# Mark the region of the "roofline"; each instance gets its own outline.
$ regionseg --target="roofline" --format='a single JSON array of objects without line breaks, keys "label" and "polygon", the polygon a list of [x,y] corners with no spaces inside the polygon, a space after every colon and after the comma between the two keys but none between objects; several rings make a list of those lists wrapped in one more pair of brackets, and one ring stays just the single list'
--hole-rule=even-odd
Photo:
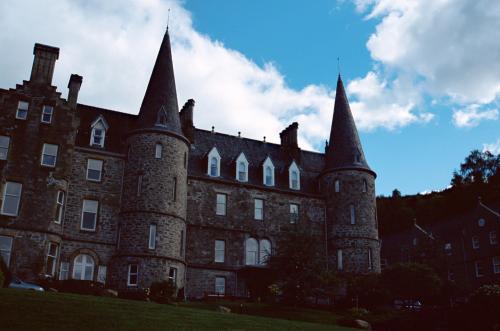
[{"label": "roofline", "polygon": [[91,110],[98,111],[102,111],[114,113],[118,115],[122,115],[137,118],[138,116],[138,114],[136,114],[128,113],[110,109],[102,108],[85,104],[78,103],[77,106],[77,110],[79,106],[80,107],[83,107]]},{"label": "roofline", "polygon": [[482,201],[479,201],[479,205],[494,215],[500,218],[500,213],[497,212],[490,208],[484,204],[483,205]]},{"label": "roofline", "polygon": [[324,170],[320,173],[319,177],[321,177],[331,172],[342,171],[354,170],[359,171],[365,172],[370,174],[376,178],[377,178],[377,174],[372,170],[368,168],[362,167],[334,167],[332,168],[328,168]]}]

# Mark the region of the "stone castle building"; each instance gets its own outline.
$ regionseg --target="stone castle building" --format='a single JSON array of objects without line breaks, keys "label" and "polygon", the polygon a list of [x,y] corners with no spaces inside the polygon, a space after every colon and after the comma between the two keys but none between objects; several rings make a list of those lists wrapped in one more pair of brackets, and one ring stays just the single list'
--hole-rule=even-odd
[{"label": "stone castle building", "polygon": [[167,31],[162,42],[139,113],[134,115],[77,103],[82,77],[74,74],[70,78],[66,100],[52,83],[52,77],[60,49],[35,43],[33,65],[30,79],[9,90],[0,89],[0,166],[1,174],[0,253],[12,272],[28,280],[42,273],[60,279],[95,280],[117,289],[146,288],[155,280],[171,279],[190,297],[199,297],[207,294],[248,295],[252,278],[266,268],[266,258],[276,247],[277,237],[298,223],[313,230],[324,245],[330,266],[342,272],[380,272],[380,250],[378,237],[375,195],[375,173],[367,165],[340,75],[338,81],[330,139],[324,153],[300,150],[297,141],[298,123],[293,123],[280,133],[281,145],[196,128],[193,123],[194,100],[188,100],[180,111],[178,107],[169,36]]}]

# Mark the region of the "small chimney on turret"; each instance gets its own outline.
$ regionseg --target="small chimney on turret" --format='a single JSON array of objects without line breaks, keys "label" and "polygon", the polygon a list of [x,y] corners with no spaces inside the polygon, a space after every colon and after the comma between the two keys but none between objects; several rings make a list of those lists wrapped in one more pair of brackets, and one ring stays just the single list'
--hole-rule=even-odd
[{"label": "small chimney on turret", "polygon": [[72,108],[76,107],[79,91],[81,86],[83,77],[76,74],[72,74],[69,81],[68,86],[69,90],[68,92],[68,96],[67,100],[69,104]]},{"label": "small chimney on turret", "polygon": [[36,43],[33,50],[34,58],[31,74],[30,81],[31,82],[51,85],[54,71],[55,63],[58,58],[59,54],[59,48],[54,47],[40,44]]},{"label": "small chimney on turret", "polygon": [[194,141],[194,131],[193,116],[193,112],[195,104],[195,102],[193,99],[189,99],[184,105],[180,111],[179,113],[182,130],[185,136],[193,143]]},{"label": "small chimney on turret", "polygon": [[298,131],[298,123],[294,122],[285,129],[280,133],[281,143],[282,148],[293,149],[298,149],[297,133]]}]

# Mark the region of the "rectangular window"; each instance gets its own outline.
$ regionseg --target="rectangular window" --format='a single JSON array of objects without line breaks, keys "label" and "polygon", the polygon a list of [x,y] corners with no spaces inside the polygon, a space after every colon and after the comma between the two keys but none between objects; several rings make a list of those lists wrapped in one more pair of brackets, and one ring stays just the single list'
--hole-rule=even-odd
[{"label": "rectangular window", "polygon": [[148,248],[151,249],[155,249],[156,245],[156,226],[155,224],[151,224],[149,228],[149,239]]},{"label": "rectangular window", "polygon": [[263,214],[264,202],[262,199],[254,199],[254,219],[257,220],[263,220],[264,212]]},{"label": "rectangular window", "polygon": [[475,264],[475,269],[476,277],[482,277],[484,275],[483,271],[483,267],[481,262],[480,261],[476,261]]},{"label": "rectangular window", "polygon": [[94,181],[97,182],[101,181],[102,174],[103,162],[102,160],[91,159],[87,159],[87,170],[86,179],[90,181]]},{"label": "rectangular window", "polygon": [[219,215],[226,215],[226,195],[224,194],[217,194],[216,209],[216,214]]},{"label": "rectangular window", "polygon": [[143,175],[139,175],[137,179],[137,188],[136,195],[139,197],[140,196],[142,191],[142,187]]},{"label": "rectangular window", "polygon": [[51,167],[55,167],[57,159],[58,147],[57,145],[50,144],[44,143],[42,151],[41,164],[41,165]]},{"label": "rectangular window", "polygon": [[18,104],[18,106],[16,114],[16,118],[19,119],[26,120],[29,106],[29,103],[25,101],[19,101]]},{"label": "rectangular window", "polygon": [[83,200],[82,216],[81,225],[81,230],[95,231],[96,227],[97,216],[98,208],[98,201],[92,200]]},{"label": "rectangular window", "polygon": [[298,223],[299,217],[299,205],[297,204],[292,204],[294,203],[290,204],[290,223],[294,224],[297,223]]},{"label": "rectangular window", "polygon": [[455,274],[453,270],[452,269],[448,269],[448,274],[447,276],[449,281],[455,281]]},{"label": "rectangular window", "polygon": [[372,270],[373,268],[372,256],[372,252],[371,248],[368,248],[368,253],[367,251],[368,255],[367,254],[368,262],[368,270]]},{"label": "rectangular window", "polygon": [[56,223],[60,224],[62,221],[64,213],[64,207],[65,197],[65,193],[62,191],[58,191],[57,195],[56,206],[56,210],[55,223]]},{"label": "rectangular window", "polygon": [[0,256],[3,260],[7,267],[9,267],[10,263],[10,259],[12,250],[12,244],[13,238],[8,236],[4,236],[0,235]]},{"label": "rectangular window", "polygon": [[446,255],[452,255],[452,247],[451,243],[446,243],[444,246],[444,250]]},{"label": "rectangular window", "polygon": [[98,267],[97,282],[104,284],[105,284],[106,280],[107,268],[107,266],[103,265],[99,265]]},{"label": "rectangular window", "polygon": [[497,236],[497,232],[495,231],[491,231],[489,234],[489,238],[491,246],[492,245],[496,245],[498,243]]},{"label": "rectangular window", "polygon": [[8,154],[10,143],[10,137],[8,136],[0,136],[0,160],[6,160],[8,156]]},{"label": "rectangular window", "polygon": [[216,277],[215,280],[215,292],[217,295],[224,296],[225,294],[225,277]]},{"label": "rectangular window", "polygon": [[136,264],[129,264],[128,269],[128,274],[127,285],[130,286],[137,286],[138,284],[138,265]]},{"label": "rectangular window", "polygon": [[22,184],[14,182],[6,182],[4,186],[3,197],[2,201],[1,214],[6,215],[13,216],[17,216],[18,214],[21,196],[22,188]]},{"label": "rectangular window", "polygon": [[174,283],[175,284],[176,284],[177,276],[177,268],[171,267],[170,266],[168,279]]},{"label": "rectangular window", "polygon": [[51,106],[43,106],[41,121],[42,123],[46,123],[50,124],[52,119],[53,111],[53,107]]},{"label": "rectangular window", "polygon": [[177,201],[177,179],[175,176],[173,179],[173,201]]},{"label": "rectangular window", "polygon": [[67,280],[69,275],[69,263],[67,262],[62,262],[60,263],[59,280]]},{"label": "rectangular window", "polygon": [[493,257],[492,262],[493,260],[493,271],[495,274],[499,274],[500,272],[500,257]]},{"label": "rectangular window", "polygon": [[93,146],[97,146],[104,147],[104,137],[105,131],[102,129],[97,128],[93,128],[92,130],[91,145]]},{"label": "rectangular window", "polygon": [[472,239],[472,248],[475,249],[479,249],[480,245],[480,244],[478,236],[473,236]]},{"label": "rectangular window", "polygon": [[224,262],[225,252],[225,241],[221,240],[215,240],[215,256],[214,261],[219,263],[223,263]]},{"label": "rectangular window", "polygon": [[184,257],[185,247],[183,246],[185,246],[184,242],[185,244],[185,239],[184,230],[181,231],[180,246],[180,256],[183,257]]},{"label": "rectangular window", "polygon": [[158,143],[155,146],[155,158],[157,159],[161,159],[162,155],[162,145]]},{"label": "rectangular window", "polygon": [[343,253],[341,249],[338,249],[337,252],[337,269],[339,270],[343,270]]},{"label": "rectangular window", "polygon": [[336,179],[338,180],[335,180],[334,184],[335,188],[335,192],[338,193],[340,192],[340,180]]},{"label": "rectangular window", "polygon": [[354,205],[350,205],[350,221],[351,225],[354,225],[356,222],[356,216],[355,209]]},{"label": "rectangular window", "polygon": [[53,276],[55,275],[57,261],[58,251],[58,244],[51,242],[49,242],[47,255],[46,264],[46,274]]}]

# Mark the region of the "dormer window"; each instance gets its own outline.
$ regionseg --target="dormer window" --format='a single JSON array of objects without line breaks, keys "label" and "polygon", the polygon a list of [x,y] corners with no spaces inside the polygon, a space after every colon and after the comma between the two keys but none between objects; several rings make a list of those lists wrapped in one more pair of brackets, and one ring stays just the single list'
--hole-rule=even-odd
[{"label": "dormer window", "polygon": [[295,161],[293,161],[289,168],[289,187],[294,190],[299,190],[300,188],[300,171]]},{"label": "dormer window", "polygon": [[248,180],[248,162],[244,154],[242,153],[241,152],[236,161],[236,179],[241,182],[247,182]]},{"label": "dormer window", "polygon": [[214,146],[210,152],[209,151],[208,158],[208,165],[207,174],[212,177],[219,177],[220,175],[220,162],[221,158],[220,155],[217,150]]},{"label": "dormer window", "polygon": [[358,151],[357,150],[354,154],[354,163],[361,163],[361,153]]},{"label": "dormer window", "polygon": [[268,157],[267,157],[263,165],[263,181],[264,185],[269,186],[274,186],[275,184],[274,170],[275,170],[274,166],[270,158]]},{"label": "dormer window", "polygon": [[107,131],[109,127],[107,123],[103,117],[99,116],[91,125],[91,133],[90,146],[95,146],[103,148],[104,146],[106,131]]},{"label": "dormer window", "polygon": [[167,124],[167,114],[164,106],[162,106],[158,112],[157,117],[156,125],[165,127]]}]

